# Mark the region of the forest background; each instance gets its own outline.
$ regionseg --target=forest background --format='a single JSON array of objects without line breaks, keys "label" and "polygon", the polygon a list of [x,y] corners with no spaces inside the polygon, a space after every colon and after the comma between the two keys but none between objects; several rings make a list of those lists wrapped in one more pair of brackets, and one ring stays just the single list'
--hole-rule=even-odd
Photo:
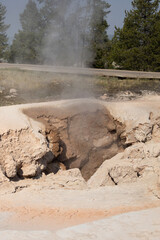
[{"label": "forest background", "polygon": [[29,0],[23,12],[20,16],[21,29],[15,35],[11,44],[8,44],[7,30],[10,26],[5,24],[6,7],[0,2],[0,55],[1,61],[5,61],[15,63],[44,64],[54,65],[83,67],[106,68],[111,68],[132,70],[155,71],[160,71],[160,21],[159,0],[136,0],[132,1],[132,7],[130,11],[126,11],[124,21],[122,28],[116,28],[112,40],[108,36],[108,29],[109,25],[107,20],[108,14],[112,14],[109,3],[103,0],[86,0],[82,1],[74,0]]}]

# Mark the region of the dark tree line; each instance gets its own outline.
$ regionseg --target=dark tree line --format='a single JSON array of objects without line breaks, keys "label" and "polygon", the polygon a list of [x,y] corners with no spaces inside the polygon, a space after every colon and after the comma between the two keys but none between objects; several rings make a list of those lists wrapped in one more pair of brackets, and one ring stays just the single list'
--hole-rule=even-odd
[{"label": "dark tree line", "polygon": [[112,46],[110,54],[110,63],[114,62],[119,68],[124,69],[134,70],[155,71],[160,71],[160,19],[159,4],[159,0],[133,0],[132,3],[132,10],[125,13],[124,25],[123,25],[122,29],[116,28],[113,40],[112,41]]},{"label": "dark tree line", "polygon": [[160,71],[160,21],[159,0],[132,0],[132,10],[125,12],[124,24],[122,28],[115,28],[114,36],[112,40],[108,39],[107,31],[108,27],[107,16],[109,12],[110,5],[104,0],[87,0],[83,1],[73,0],[28,0],[25,10],[20,16],[20,20],[22,28],[15,36],[12,45],[8,49],[6,31],[9,26],[5,25],[4,21],[6,12],[6,8],[0,3],[0,58],[7,58],[11,62],[39,64],[50,64],[68,66],[85,66],[97,68],[114,68],[134,70],[155,71]]},{"label": "dark tree line", "polygon": [[7,36],[6,31],[9,27],[9,25],[6,25],[4,21],[5,19],[6,11],[6,7],[1,4],[3,3],[0,3],[0,59],[6,58],[7,52],[8,43],[8,39]]}]

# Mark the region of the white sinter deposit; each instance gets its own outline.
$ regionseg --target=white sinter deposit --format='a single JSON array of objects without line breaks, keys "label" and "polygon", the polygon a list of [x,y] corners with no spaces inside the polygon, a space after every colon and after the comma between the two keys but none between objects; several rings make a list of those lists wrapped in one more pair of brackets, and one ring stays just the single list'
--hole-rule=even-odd
[{"label": "white sinter deposit", "polygon": [[[160,108],[159,104],[160,98],[152,96],[128,102],[106,102],[89,99],[66,100],[54,102],[20,105],[0,108],[0,189],[1,213],[8,212],[14,215],[13,220],[6,216],[0,225],[0,231],[3,230],[3,239],[15,239],[12,229],[37,230],[37,240],[39,236],[50,239],[75,239],[74,234],[85,239],[90,239],[88,232],[95,225],[86,225],[86,232],[83,227],[72,229],[72,234],[65,238],[63,234],[68,234],[68,231],[54,233],[57,229],[126,212],[160,206]],[[97,223],[97,230],[102,234],[105,224],[110,224],[116,220],[112,219]],[[17,232],[19,238],[26,236],[24,232]],[[6,223],[11,231],[4,232]],[[99,225],[103,224],[102,233]],[[51,231],[43,233],[42,229]],[[28,232],[34,239],[34,234]],[[98,239],[95,234],[92,239]],[[17,225],[13,223],[17,218]],[[105,239],[117,239],[113,237]],[[49,221],[56,225],[51,225]]]}]

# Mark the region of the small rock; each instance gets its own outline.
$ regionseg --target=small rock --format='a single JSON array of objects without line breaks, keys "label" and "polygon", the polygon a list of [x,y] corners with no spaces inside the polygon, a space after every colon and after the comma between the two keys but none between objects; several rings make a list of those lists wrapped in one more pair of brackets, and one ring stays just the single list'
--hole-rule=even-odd
[{"label": "small rock", "polygon": [[34,164],[32,164],[30,165],[25,166],[25,164],[18,172],[18,174],[22,177],[26,178],[35,177],[38,169],[38,166]]},{"label": "small rock", "polygon": [[122,163],[122,166],[113,166],[109,171],[109,177],[110,175],[111,179],[114,179],[115,184],[119,184],[127,182],[132,182],[136,181],[137,177],[137,172],[135,171],[134,170],[133,166],[130,166],[129,163],[127,167],[124,162],[124,166]]},{"label": "small rock", "polygon": [[6,175],[8,178],[12,178],[16,176],[17,174],[16,163],[11,155],[9,155],[5,157],[5,163],[4,167]]},{"label": "small rock", "polygon": [[3,98],[9,99],[13,97],[11,95],[7,95]]},{"label": "small rock", "polygon": [[59,170],[58,175],[62,176],[73,177],[78,178],[82,178],[84,180],[82,177],[81,171],[77,168],[73,168],[75,169],[71,169],[64,171],[60,171]]},{"label": "small rock", "polygon": [[110,146],[114,141],[114,139],[110,136],[106,136],[100,139],[96,140],[93,141],[93,145],[97,148],[108,146]]},{"label": "small rock", "polygon": [[5,88],[4,87],[0,87],[0,93],[2,94],[4,92]]},{"label": "small rock", "polygon": [[145,150],[145,144],[143,143],[137,143],[125,149],[124,154],[125,158],[132,159],[144,159],[146,157]]},{"label": "small rock", "polygon": [[105,95],[100,96],[101,101],[102,100],[106,100],[108,98],[107,94],[103,94]]},{"label": "small rock", "polygon": [[151,140],[152,127],[151,125],[146,123],[147,124],[138,124],[140,125],[136,128],[138,129],[135,129],[134,135],[137,140],[137,141],[142,142],[144,142],[148,140]]},{"label": "small rock", "polygon": [[134,96],[134,94],[130,91],[126,91],[121,95],[128,96]]},{"label": "small rock", "polygon": [[7,182],[9,182],[9,180],[4,174],[0,166],[0,183]]},{"label": "small rock", "polygon": [[17,94],[17,90],[13,88],[14,89],[10,89],[10,92],[9,90],[10,94],[18,95]]}]

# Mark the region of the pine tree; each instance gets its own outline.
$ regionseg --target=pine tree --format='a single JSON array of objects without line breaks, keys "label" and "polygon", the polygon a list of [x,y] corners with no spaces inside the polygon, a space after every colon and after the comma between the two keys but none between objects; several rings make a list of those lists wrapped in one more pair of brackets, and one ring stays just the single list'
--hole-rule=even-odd
[{"label": "pine tree", "polygon": [[107,30],[108,26],[106,19],[108,12],[109,4],[102,0],[87,0],[83,1],[75,0],[35,0],[29,0],[26,8],[20,18],[22,29],[15,36],[11,49],[11,60],[12,60],[24,63],[44,63],[57,65],[84,66],[90,64],[90,66],[102,68],[106,67],[107,60],[108,46],[109,41],[106,30]]},{"label": "pine tree", "polygon": [[160,14],[158,11],[159,4],[159,0],[135,0],[131,2],[133,8],[130,12],[126,11],[125,15],[124,24],[122,29],[116,28],[114,36],[112,43],[112,47],[110,55],[110,61],[116,63],[117,67],[124,69],[149,71],[152,70],[158,70],[158,66],[160,62],[160,54],[159,50],[160,38]]},{"label": "pine tree", "polygon": [[108,26],[106,19],[108,12],[109,4],[102,0],[87,0],[83,1],[75,0],[38,0],[41,6],[41,13],[44,24],[45,33],[44,36],[44,49],[43,53],[47,63],[51,63],[61,65],[66,65],[87,66],[104,68],[107,62],[108,46],[109,42],[106,30],[107,30]]},{"label": "pine tree", "polygon": [[43,48],[42,50],[43,54],[44,62],[48,64],[61,65],[72,65],[73,62],[71,58],[72,53],[70,51],[70,56],[68,56],[70,46],[72,41],[71,34],[72,25],[69,26],[69,18],[71,14],[71,11],[68,15],[68,10],[71,6],[73,0],[37,0],[40,4],[40,10],[42,22],[43,30],[44,28],[43,35]]},{"label": "pine tree", "polygon": [[91,63],[91,66],[95,68],[106,68],[107,66],[107,59],[109,51],[109,41],[107,33],[107,30],[109,26],[107,22],[106,18],[110,11],[108,11],[108,9],[110,6],[106,1],[100,0],[92,0],[92,11],[90,27],[90,36],[91,40],[90,42],[90,46],[92,53],[92,57],[93,59]]},{"label": "pine tree", "polygon": [[29,0],[24,11],[20,16],[20,21],[22,26],[22,30],[21,30],[16,34],[15,35],[12,46],[11,47],[11,54],[10,58],[12,62],[13,61],[23,63],[33,63],[31,64],[39,63],[41,62],[40,49],[41,49],[42,39],[41,21],[41,17],[38,9],[35,2],[31,0]]},{"label": "pine tree", "polygon": [[37,0],[37,1],[39,4],[40,13],[41,17],[41,28],[43,29],[44,33],[45,35],[47,31],[50,26],[53,22],[53,20],[55,16],[56,12],[56,8],[58,0]]},{"label": "pine tree", "polygon": [[7,36],[6,31],[9,27],[9,25],[7,25],[4,23],[6,12],[6,7],[4,6],[0,3],[0,58],[5,58],[5,52],[7,48],[8,44],[8,40]]}]

